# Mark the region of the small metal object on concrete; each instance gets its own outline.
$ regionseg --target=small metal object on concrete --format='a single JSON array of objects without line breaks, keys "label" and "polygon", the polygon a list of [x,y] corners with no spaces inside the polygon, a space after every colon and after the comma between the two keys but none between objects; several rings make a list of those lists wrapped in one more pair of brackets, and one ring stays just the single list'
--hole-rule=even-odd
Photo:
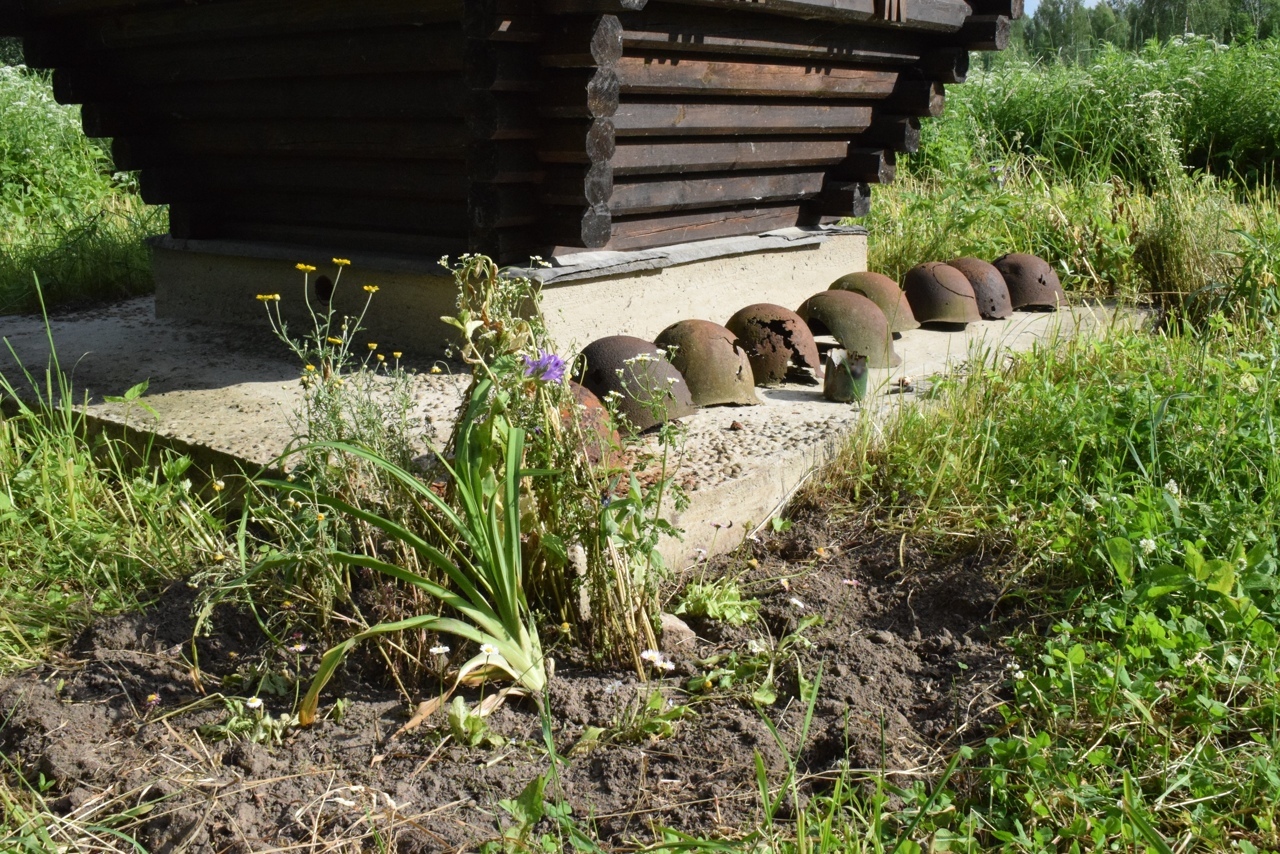
[{"label": "small metal object on concrete", "polygon": [[908,271],[904,280],[904,290],[911,305],[915,316],[923,325],[936,324],[962,325],[982,320],[974,291],[967,278],[959,270],[938,262],[926,262]]},{"label": "small metal object on concrete", "polygon": [[904,292],[894,280],[882,274],[873,272],[859,272],[843,276],[831,284],[830,290],[843,290],[861,294],[879,306],[889,323],[890,331],[895,334],[918,328],[920,324],[915,317]]},{"label": "small metal object on concrete", "polygon": [[756,384],[763,387],[775,386],[784,382],[792,371],[808,370],[816,377],[821,377],[822,372],[818,350],[812,334],[804,320],[797,313],[778,305],[767,303],[758,303],[741,308],[725,325],[732,332],[747,351]]},{"label": "small metal object on concrete", "polygon": [[1065,296],[1058,275],[1046,261],[1036,256],[1022,253],[1012,253],[995,260],[992,265],[1002,274],[1008,287],[1012,305],[1014,309],[1055,310],[1066,303]]},{"label": "small metal object on concrete", "polygon": [[812,296],[802,304],[798,311],[815,335],[831,335],[850,353],[865,356],[870,367],[877,368],[893,367],[901,362],[893,347],[893,341],[885,315],[875,303],[858,293],[840,290],[828,290]]},{"label": "small metal object on concrete", "polygon": [[991,320],[1008,318],[1012,313],[1013,309],[1007,285],[999,270],[989,263],[980,259],[971,257],[964,257],[950,260],[947,265],[960,271],[968,280],[973,289],[980,313],[983,319]]},{"label": "small metal object on concrete", "polygon": [[692,414],[697,408],[692,399],[686,382],[680,373],[654,344],[634,337],[619,335],[600,339],[587,346],[581,353],[585,364],[580,382],[603,401],[611,397],[616,401],[617,412],[625,421],[619,425],[619,431],[641,433],[670,420],[676,420]]},{"label": "small metal object on concrete", "polygon": [[728,329],[710,321],[693,319],[681,321],[671,325],[658,336],[655,343],[667,353],[668,358],[685,379],[693,401],[697,406],[728,405],[754,405],[760,403],[755,394],[753,373],[747,353]]},{"label": "small metal object on concrete", "polygon": [[826,399],[833,402],[847,403],[861,400],[866,396],[868,384],[868,368],[866,356],[852,355],[844,349],[834,349],[827,352],[825,360],[825,370],[823,394]]}]

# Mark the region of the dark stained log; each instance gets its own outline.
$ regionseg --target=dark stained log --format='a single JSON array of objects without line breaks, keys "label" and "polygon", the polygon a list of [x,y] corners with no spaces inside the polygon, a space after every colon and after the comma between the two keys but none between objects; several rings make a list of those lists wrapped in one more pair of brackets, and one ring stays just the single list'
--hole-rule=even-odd
[{"label": "dark stained log", "polygon": [[536,139],[540,133],[540,124],[534,104],[529,98],[516,95],[496,95],[490,92],[472,92],[466,118],[468,129],[475,140],[497,140]]},{"label": "dark stained log", "polygon": [[466,171],[472,181],[479,183],[510,184],[537,183],[543,180],[546,168],[538,159],[532,146],[525,142],[506,142],[474,141],[467,146]]},{"label": "dark stained log", "polygon": [[623,103],[612,120],[618,137],[635,136],[781,134],[809,133],[857,134],[869,127],[872,117],[872,107],[819,104],[762,104],[673,102],[669,103]]},{"label": "dark stained log", "polygon": [[551,67],[612,67],[623,55],[623,29],[618,17],[613,15],[604,15],[591,18],[561,18],[550,26],[539,49],[541,64]]},{"label": "dark stained log", "polygon": [[962,48],[946,48],[927,54],[922,57],[918,67],[926,78],[946,83],[958,84],[966,81],[970,67],[970,59],[969,50]]},{"label": "dark stained log", "polygon": [[819,198],[809,203],[808,210],[814,214],[858,218],[864,217],[870,213],[871,187],[863,182],[845,182],[834,180],[828,182]]},{"label": "dark stained log", "polygon": [[1015,20],[1024,17],[1024,0],[967,0],[975,15],[1002,15]]},{"label": "dark stained log", "polygon": [[299,225],[343,227],[462,236],[466,234],[467,208],[465,201],[425,203],[417,200],[351,196],[339,197],[322,193],[273,193],[258,192],[248,195],[214,195],[196,202],[182,202],[174,206],[206,220],[224,222],[237,220]]},{"label": "dark stained log", "polygon": [[573,71],[549,74],[544,79],[544,87],[539,99],[539,108],[543,115],[561,118],[608,118],[616,113],[620,100],[621,89],[618,75],[613,69],[597,69],[594,73]]},{"label": "dark stained log", "polygon": [[639,217],[613,221],[610,240],[599,248],[618,251],[626,251],[700,240],[755,234],[775,229],[795,226],[800,222],[803,209],[794,203],[774,206],[763,206],[741,209],[685,213],[664,217]]},{"label": "dark stained log", "polygon": [[546,243],[537,238],[536,233],[529,228],[515,228],[480,230],[474,228],[469,236],[469,251],[485,254],[503,265],[527,265],[534,256],[541,257],[546,254]]},{"label": "dark stained log", "polygon": [[127,79],[173,83],[186,81],[237,80],[280,77],[327,77],[363,74],[463,70],[463,41],[460,26],[447,24],[435,27],[376,32],[376,36],[358,32],[321,33],[305,36],[292,36],[264,41],[247,39],[224,42],[207,42],[94,54],[59,33],[42,30],[25,38],[26,60],[32,67],[40,68],[109,65],[114,75]]},{"label": "dark stained log", "polygon": [[18,0],[0,0],[0,37],[17,37],[23,34],[27,26],[26,16],[23,3]]},{"label": "dark stained log", "polygon": [[[368,229],[286,224],[251,220],[216,221],[216,234],[184,235],[195,239],[206,238],[266,242],[296,246],[315,246],[321,258],[351,256],[361,251],[395,253],[433,259],[446,255],[455,256],[467,251],[467,239],[459,235],[436,235]],[[170,220],[174,222],[175,208],[170,208]],[[186,214],[178,207],[177,214],[180,219]]]},{"label": "dark stained log", "polygon": [[905,0],[902,5],[902,22],[890,26],[915,29],[925,29],[939,31],[953,31],[959,29],[972,12],[971,7],[963,0]]},{"label": "dark stained log", "polygon": [[915,152],[919,150],[921,125],[918,118],[877,113],[870,128],[855,139],[855,145],[873,148],[885,148],[905,152]]},{"label": "dark stained log", "polygon": [[468,87],[475,90],[530,92],[538,89],[538,65],[531,51],[520,46],[498,44],[473,40],[468,42],[465,51],[465,78]]},{"label": "dark stained log", "polygon": [[863,63],[875,65],[911,65],[917,62],[925,48],[919,34],[857,25],[843,26],[820,22],[795,20],[762,15],[742,16],[727,15],[718,10],[668,9],[654,7],[642,13],[619,16],[624,28],[623,45],[626,51],[641,54],[715,54],[720,61],[741,57],[782,57],[821,63]]},{"label": "dark stained log", "polygon": [[534,188],[518,185],[504,185],[478,184],[471,188],[468,204],[469,223],[474,229],[485,230],[500,229],[535,223],[538,219],[540,209]]},{"label": "dark stained log", "polygon": [[186,122],[141,129],[113,139],[112,150],[117,169],[128,170],[189,160],[191,155],[215,154],[232,155],[281,155],[327,157],[361,157],[394,159],[457,160],[461,169],[470,136],[461,122],[372,122],[352,123],[313,121],[269,122],[245,121],[240,123],[211,122]]},{"label": "dark stained log", "polygon": [[621,92],[625,95],[679,95],[683,97],[735,96],[805,98],[874,98],[888,96],[900,77],[897,71],[827,65],[721,61],[694,57],[662,56],[624,56],[612,70],[618,78]]},{"label": "dark stained log", "polygon": [[619,145],[610,163],[615,176],[632,175],[651,175],[794,167],[799,168],[834,165],[846,159],[849,145],[844,139],[788,139],[784,140],[651,142],[635,140]]},{"label": "dark stained log", "polygon": [[1009,17],[1000,15],[991,15],[987,16],[972,16],[956,36],[957,40],[971,50],[982,51],[1002,51],[1008,47],[1012,32],[1012,22]]},{"label": "dark stained log", "polygon": [[542,37],[545,23],[534,0],[466,0],[462,13],[463,29],[468,38],[484,40],[527,43],[538,42]]},{"label": "dark stained log", "polygon": [[606,204],[613,195],[615,186],[613,168],[607,163],[595,163],[585,167],[559,167],[548,171],[545,180],[537,190],[543,201],[550,204],[580,207],[592,207]]},{"label": "dark stained log", "polygon": [[545,123],[542,129],[542,135],[538,143],[538,154],[540,159],[549,163],[591,163],[609,161],[616,151],[616,130],[612,119],[603,118],[585,122]]},{"label": "dark stained log", "polygon": [[601,248],[607,244],[612,232],[612,217],[602,204],[583,209],[565,208],[554,208],[544,213],[542,220],[543,235],[548,242],[591,249]]},{"label": "dark stained log", "polygon": [[861,149],[852,149],[845,161],[828,172],[832,177],[843,181],[874,184],[890,184],[896,179],[896,154],[891,150]]},{"label": "dark stained log", "polygon": [[226,0],[214,3],[188,4],[103,17],[92,24],[94,47],[120,49],[224,39],[253,38],[325,31],[400,26],[431,26],[461,20],[463,0],[419,0],[410,4],[399,0],[362,0],[358,4],[345,0],[273,0],[267,4],[260,0]]},{"label": "dark stained log", "polygon": [[544,8],[549,12],[556,14],[602,13],[615,14],[623,12],[644,10],[649,0],[542,0]]},{"label": "dark stained log", "polygon": [[900,82],[893,95],[881,103],[880,108],[887,113],[901,115],[939,117],[943,114],[945,106],[945,94],[943,84],[933,81],[913,81],[907,80]]},{"label": "dark stained log", "polygon": [[198,160],[142,170],[139,177],[142,199],[149,204],[165,204],[207,198],[218,191],[244,195],[260,191],[368,195],[429,200],[466,201],[470,183],[469,175],[454,161],[405,161],[295,159],[250,157],[206,157]]},{"label": "dark stained log", "polygon": [[872,20],[876,17],[876,6],[874,0],[671,0],[671,2],[689,5],[707,6],[727,10],[738,10],[760,12],[809,19],[843,22],[860,22]]},{"label": "dark stained log", "polygon": [[58,69],[53,76],[54,95],[61,103],[83,103],[87,129],[91,112],[121,116],[149,116],[182,119],[398,119],[463,118],[471,97],[458,75],[395,75],[347,78],[217,82],[167,85],[121,84],[106,75],[79,69]]},{"label": "dark stained log", "polygon": [[62,18],[83,15],[115,14],[137,10],[177,6],[181,4],[172,0],[36,0],[37,6],[33,3],[33,8],[38,8],[40,18]]},{"label": "dark stained log", "polygon": [[733,203],[755,205],[815,197],[823,191],[825,173],[784,171],[764,174],[741,174],[697,176],[674,180],[661,179],[617,183],[606,206],[614,217],[702,208],[720,208]]}]

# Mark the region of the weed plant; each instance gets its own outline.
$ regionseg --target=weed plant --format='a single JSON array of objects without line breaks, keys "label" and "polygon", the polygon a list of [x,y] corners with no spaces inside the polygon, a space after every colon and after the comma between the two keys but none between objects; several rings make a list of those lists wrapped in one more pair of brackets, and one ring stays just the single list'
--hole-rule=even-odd
[{"label": "weed plant", "polygon": [[119,298],[148,292],[152,286],[149,255],[143,239],[167,229],[167,214],[163,208],[147,208],[138,196],[135,176],[114,171],[106,148],[82,135],[77,109],[60,106],[54,101],[48,76],[18,66],[0,65],[0,314],[37,311],[40,305],[31,283],[33,270],[41,279],[47,304],[54,305]]}]

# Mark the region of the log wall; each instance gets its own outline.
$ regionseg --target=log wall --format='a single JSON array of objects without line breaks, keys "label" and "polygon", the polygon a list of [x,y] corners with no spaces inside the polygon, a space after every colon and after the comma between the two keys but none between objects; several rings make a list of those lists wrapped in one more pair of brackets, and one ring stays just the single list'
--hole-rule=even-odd
[{"label": "log wall", "polygon": [[112,138],[117,169],[140,170],[144,200],[170,206],[174,237],[258,240],[425,254],[480,250],[508,262],[590,249],[636,249],[866,215],[871,185],[893,180],[896,154],[918,146],[920,119],[942,113],[945,84],[964,82],[971,50],[1001,50],[1022,7],[1018,0],[458,0],[0,0],[0,32],[23,36],[28,65],[51,69],[57,99],[82,105],[86,133]]}]

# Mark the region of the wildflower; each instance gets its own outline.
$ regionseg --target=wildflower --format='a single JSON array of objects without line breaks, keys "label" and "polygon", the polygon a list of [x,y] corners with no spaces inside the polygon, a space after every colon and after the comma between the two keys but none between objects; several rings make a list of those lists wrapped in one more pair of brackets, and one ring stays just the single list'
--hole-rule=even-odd
[{"label": "wildflower", "polygon": [[317,522],[322,522],[325,520],[326,516],[324,513],[317,513],[316,518]]},{"label": "wildflower", "polygon": [[1020,669],[1014,671],[1013,676],[1014,680],[1020,681],[1025,678],[1025,673]]},{"label": "wildflower", "polygon": [[254,697],[247,700],[245,704],[248,709],[252,711],[260,710],[264,705],[262,700],[258,697]]},{"label": "wildflower", "polygon": [[215,563],[219,563],[224,562],[226,558],[225,554],[219,552],[212,556]]},{"label": "wildflower", "polygon": [[844,579],[842,582],[844,586],[856,588],[861,584],[855,579]]},{"label": "wildflower", "polygon": [[675,668],[675,663],[669,660],[664,660],[656,665],[657,667],[664,671],[669,672],[673,671]]},{"label": "wildflower", "polygon": [[1175,480],[1171,479],[1165,484],[1165,489],[1171,496],[1178,497],[1180,494],[1180,490],[1179,486]]},{"label": "wildflower", "polygon": [[264,302],[279,301],[281,298],[280,294],[259,294],[256,296],[256,300]]},{"label": "wildflower", "polygon": [[1144,554],[1150,555],[1155,552],[1157,545],[1154,539],[1148,538],[1144,538],[1140,540],[1139,545]]},{"label": "wildflower", "polygon": [[146,705],[148,709],[152,709],[156,707],[160,704],[161,700],[160,695],[153,693],[146,698]]},{"label": "wildflower", "polygon": [[639,654],[641,659],[655,664],[662,659],[662,655],[658,650],[650,649],[646,649]]},{"label": "wildflower", "polygon": [[222,492],[225,488],[225,482],[221,479],[217,479],[212,483],[212,487],[215,492]]},{"label": "wildflower", "polygon": [[377,353],[376,358],[378,362],[385,362],[385,356],[382,354],[378,354]]},{"label": "wildflower", "polygon": [[1086,495],[1083,501],[1083,504],[1086,511],[1093,512],[1099,508],[1100,504],[1094,496],[1090,495]]},{"label": "wildflower", "polygon": [[480,652],[487,657],[497,655],[498,651],[496,647],[489,643],[485,643],[480,646]]},{"label": "wildflower", "polygon": [[299,642],[287,648],[290,653],[300,654],[306,651],[308,647],[305,643]]},{"label": "wildflower", "polygon": [[430,653],[437,656],[447,655],[450,651],[450,647],[446,645],[436,645],[429,649]]},{"label": "wildflower", "polygon": [[351,261],[347,259],[339,258],[333,258],[331,262],[340,267],[345,267],[351,265]]},{"label": "wildflower", "polygon": [[370,342],[367,344],[369,351],[376,351],[378,346],[376,342]]},{"label": "wildflower", "polygon": [[305,273],[315,272],[317,268],[311,265],[303,263],[299,263],[295,265],[296,269]]},{"label": "wildflower", "polygon": [[304,368],[305,371],[309,373],[317,371],[316,366],[311,364],[307,364]]},{"label": "wildflower", "polygon": [[529,356],[524,357],[525,368],[524,375],[540,381],[552,383],[560,382],[564,377],[567,366],[563,359],[556,355],[545,351],[540,351],[536,359]]},{"label": "wildflower", "polygon": [[806,606],[799,598],[795,597],[791,597],[788,601],[792,605],[799,609],[803,610]]},{"label": "wildflower", "polygon": [[281,609],[285,611],[290,611],[294,609],[295,605],[291,600],[284,600],[281,604]]},{"label": "wildflower", "polygon": [[430,369],[430,373],[434,374],[438,374],[442,373],[442,369],[437,365],[433,365]]},{"label": "wildflower", "polygon": [[374,294],[380,290],[379,286],[373,285],[364,285],[363,288],[364,291],[370,294]]},{"label": "wildflower", "polygon": [[566,621],[561,624],[560,629],[562,633],[567,635],[571,633],[572,628],[569,622]]},{"label": "wildflower", "polygon": [[393,351],[392,356],[397,360],[399,360],[402,356],[403,355],[401,351]]},{"label": "wildflower", "polygon": [[754,569],[758,569],[759,565],[759,560],[752,558],[747,560],[747,564],[750,568]]},{"label": "wildflower", "polygon": [[340,338],[331,336],[326,339],[327,343],[337,346],[343,344],[343,340]]}]

